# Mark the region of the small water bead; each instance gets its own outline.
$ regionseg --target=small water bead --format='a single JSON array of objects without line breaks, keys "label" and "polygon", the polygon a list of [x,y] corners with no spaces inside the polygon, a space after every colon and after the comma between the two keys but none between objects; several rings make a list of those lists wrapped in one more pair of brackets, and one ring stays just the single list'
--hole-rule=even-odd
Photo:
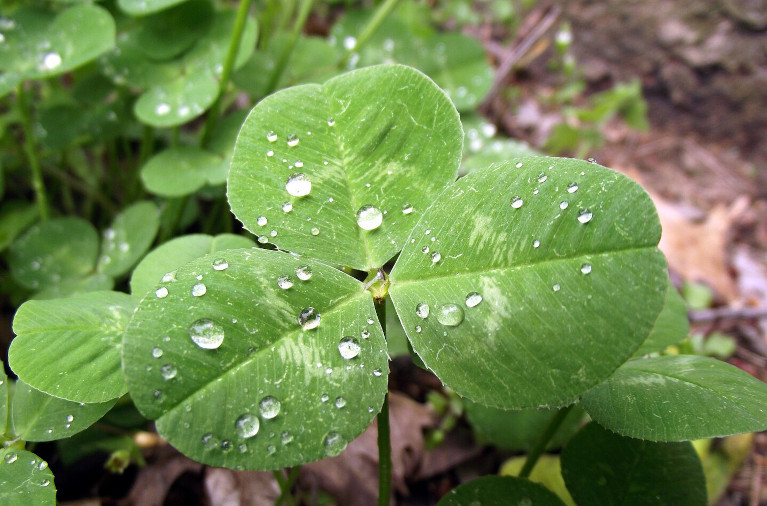
[{"label": "small water bead", "polygon": [[311,192],[312,184],[308,177],[302,173],[292,173],[286,182],[285,188],[290,195],[297,197],[302,197],[307,195]]},{"label": "small water bead", "polygon": [[267,157],[271,157],[274,156],[274,151],[272,150],[268,150],[270,151],[267,151],[266,155]]},{"label": "small water bead", "polygon": [[414,207],[409,203],[405,203],[402,207],[402,213],[406,215],[410,214],[414,211]]},{"label": "small water bead", "polygon": [[470,292],[466,297],[465,303],[467,307],[471,308],[475,307],[483,301],[483,297],[479,293],[475,292]]},{"label": "small water bead", "polygon": [[589,157],[587,160],[587,162],[593,164],[597,164],[597,160],[593,157]]},{"label": "small water bead", "polygon": [[441,254],[438,252],[436,251],[431,254],[431,259],[432,263],[436,263],[440,261],[441,259]]},{"label": "small water bead", "polygon": [[573,194],[571,193],[575,193],[579,188],[578,184],[574,182],[568,185],[567,192]]},{"label": "small water bead", "polygon": [[289,134],[286,140],[289,147],[294,147],[298,145],[299,143],[299,139],[297,135],[293,134]]},{"label": "small water bead", "polygon": [[159,298],[165,298],[168,294],[169,293],[167,288],[165,287],[159,287],[155,292],[156,297]]},{"label": "small water bead", "polygon": [[197,297],[203,296],[207,291],[206,285],[202,283],[198,283],[193,286],[191,292],[192,296]]},{"label": "small water bead", "polygon": [[424,303],[419,303],[416,307],[416,315],[421,318],[424,319],[428,317],[430,312],[430,308],[428,304]]},{"label": "small water bead", "polygon": [[176,271],[173,271],[168,273],[164,274],[161,280],[163,282],[172,282],[176,280]]},{"label": "small water bead", "polygon": [[462,310],[457,304],[449,303],[441,306],[437,314],[437,319],[440,324],[447,326],[458,326],[463,322],[464,316],[463,308]]},{"label": "small water bead", "polygon": [[323,394],[320,399],[323,403],[327,402],[329,399],[329,395],[325,394]]},{"label": "small water bead", "polygon": [[383,374],[381,369],[374,369],[373,371],[373,375],[377,377],[381,377],[382,375]]},{"label": "small water bead", "polygon": [[223,327],[211,320],[206,318],[196,320],[190,327],[189,330],[190,337],[197,346],[203,349],[216,349],[220,347],[223,341],[225,336]]},{"label": "small water bead", "polygon": [[340,354],[343,358],[347,360],[352,359],[356,357],[360,354],[361,348],[357,340],[350,336],[346,336],[341,339],[338,345],[338,350]]},{"label": "small water bead", "polygon": [[221,450],[225,452],[229,452],[233,447],[232,443],[228,440],[223,440],[220,445]]},{"label": "small water bead", "polygon": [[316,329],[320,325],[321,317],[320,313],[316,312],[313,307],[307,307],[300,312],[298,318],[298,322],[304,330],[309,330]]},{"label": "small water bead", "polygon": [[260,428],[260,421],[258,417],[249,413],[245,413],[238,417],[235,423],[235,430],[239,437],[246,439],[254,437],[258,432]]},{"label": "small water bead", "polygon": [[[370,325],[374,324],[374,319],[369,317],[366,320],[367,324]],[[1,385],[3,383],[1,382],[0,382]]]},{"label": "small water bead", "polygon": [[335,119],[332,117],[328,117],[327,122],[328,126],[332,126],[331,127],[335,125]]},{"label": "small water bead", "polygon": [[416,333],[420,333],[422,331],[422,327],[420,325],[416,325],[418,326],[415,326],[415,331]]},{"label": "small water bead", "polygon": [[261,244],[266,244],[268,241],[268,237],[264,236],[258,236],[257,241]]},{"label": "small water bead", "polygon": [[364,230],[373,230],[377,228],[382,224],[383,218],[383,214],[377,207],[370,205],[365,205],[360,207],[356,214],[357,225]]},{"label": "small water bead", "polygon": [[301,160],[297,160],[294,164],[295,167],[298,168],[302,168],[304,164],[303,163]]},{"label": "small water bead", "polygon": [[162,116],[166,115],[169,113],[171,109],[169,105],[165,103],[161,103],[156,106],[155,111],[156,114]]},{"label": "small water bead", "polygon": [[276,447],[273,445],[268,445],[266,449],[268,455],[274,455],[276,452]]},{"label": "small water bead", "polygon": [[519,196],[515,196],[512,200],[511,203],[511,207],[515,209],[517,209],[521,208],[524,202],[523,201]]},{"label": "small water bead", "polygon": [[554,284],[552,287],[553,291],[557,292],[560,291],[561,287],[559,284]]},{"label": "small water bead", "polygon": [[522,162],[518,162],[515,166],[516,168],[520,168],[524,165],[523,164]]},{"label": "small water bead", "polygon": [[277,235],[277,231],[275,230],[271,230],[269,234],[271,238],[272,237],[276,237]]},{"label": "small water bead", "polygon": [[18,455],[14,453],[10,453],[5,455],[4,459],[7,464],[11,464],[17,461],[18,457]]},{"label": "small water bead", "polygon": [[293,436],[290,432],[286,431],[285,431],[281,433],[280,439],[282,444],[285,445],[291,443],[293,440]]},{"label": "small water bead", "polygon": [[337,399],[336,397],[335,404],[336,408],[340,409],[346,406],[346,400],[342,397],[338,397]]},{"label": "small water bead", "polygon": [[299,267],[296,271],[296,275],[300,280],[304,281],[308,281],[312,276],[312,271],[310,267],[308,266],[301,266],[303,267]]},{"label": "small water bead", "polygon": [[361,337],[364,339],[368,339],[370,335],[370,333],[367,329],[363,329],[361,332]]},{"label": "small water bead", "polygon": [[542,173],[538,176],[538,181],[539,183],[543,183],[547,180],[548,176],[546,174]]},{"label": "small water bead", "polygon": [[279,400],[272,396],[265,396],[259,403],[259,411],[261,415],[264,419],[272,419],[276,417],[279,413],[281,408],[281,404]]},{"label": "small water bead", "polygon": [[161,348],[157,347],[153,347],[151,351],[151,353],[154,358],[158,358],[162,357],[163,353],[163,351]]},{"label": "small water bead", "polygon": [[582,274],[587,275],[591,273],[592,271],[592,265],[588,263],[584,263],[580,268],[580,270]]},{"label": "small water bead", "polygon": [[293,206],[291,202],[284,202],[281,207],[283,211],[283,212],[288,213],[292,211],[293,207]]},{"label": "small water bead", "polygon": [[540,246],[540,241],[538,240],[534,240],[533,245],[534,248],[539,248]]},{"label": "small water bead", "polygon": [[591,221],[593,217],[593,213],[587,209],[581,210],[577,218],[580,223],[583,224],[587,223]]},{"label": "small water bead", "polygon": [[257,219],[257,224],[260,226],[265,226],[268,222],[267,218],[264,216],[259,216]]},{"label": "small water bead", "polygon": [[212,265],[213,269],[217,271],[221,271],[226,270],[229,266],[228,262],[224,259],[223,258],[219,258],[214,261]]},{"label": "small water bead", "polygon": [[284,290],[290,289],[294,284],[293,280],[288,276],[282,276],[277,279],[277,283],[279,287],[280,288]]},{"label": "small water bead", "polygon": [[276,133],[273,131],[269,131],[266,135],[267,140],[270,142],[274,142],[276,141],[278,137]]},{"label": "small water bead", "polygon": [[319,235],[320,231],[319,228],[315,227],[312,227],[310,231],[311,233],[311,235],[315,236]]},{"label": "small water bead", "polygon": [[170,380],[176,377],[177,373],[177,368],[171,364],[166,364],[161,367],[161,373],[162,377],[166,380]]},{"label": "small water bead", "polygon": [[424,246],[421,248],[421,252],[424,254],[430,253],[429,252],[430,250],[428,246]]},{"label": "small water bead", "polygon": [[[161,402],[163,398],[163,392],[160,390],[156,390],[153,392],[153,396],[156,402]],[[69,428],[69,425],[68,425],[64,428]]]},{"label": "small water bead", "polygon": [[49,467],[48,466],[47,462],[43,461],[41,461],[38,466],[38,470],[44,470]]}]

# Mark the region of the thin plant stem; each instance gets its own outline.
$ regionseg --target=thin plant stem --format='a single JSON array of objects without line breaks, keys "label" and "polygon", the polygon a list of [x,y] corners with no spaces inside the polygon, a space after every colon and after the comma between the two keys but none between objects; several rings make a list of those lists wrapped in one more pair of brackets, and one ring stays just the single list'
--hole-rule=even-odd
[{"label": "thin plant stem", "polygon": [[200,142],[200,147],[205,147],[209,141],[211,135],[219,116],[222,97],[228,85],[242,38],[251,4],[252,0],[241,0],[239,6],[236,16],[235,22],[226,57],[223,65],[218,94],[216,99],[210,109],[207,116]]},{"label": "thin plant stem", "polygon": [[[381,411],[377,417],[379,465],[379,487],[378,506],[388,506],[390,502],[391,488],[391,476],[392,470],[389,413],[389,395],[387,389]],[[386,304],[384,298],[375,304],[377,316],[386,335]]]},{"label": "thin plant stem", "polygon": [[575,405],[573,404],[559,410],[551,420],[529,453],[519,474],[520,478],[528,478],[533,469],[540,457],[549,445],[551,440],[559,428],[561,424]]},{"label": "thin plant stem", "polygon": [[287,64],[289,58],[312,8],[314,0],[304,0],[300,6],[299,11],[292,30],[290,38],[287,44],[283,50],[271,76],[268,84],[266,88],[265,95],[269,95],[275,90]]},{"label": "thin plant stem", "polygon": [[273,473],[280,487],[281,494],[280,495],[275,502],[275,506],[279,506],[280,504],[284,504],[288,506],[293,506],[295,502],[291,492],[297,478],[301,469],[301,465],[291,468],[286,479],[283,475],[281,470],[272,472]]},{"label": "thin plant stem", "polygon": [[30,168],[32,180],[32,185],[36,198],[39,213],[41,220],[46,221],[49,217],[49,212],[48,201],[42,176],[41,168],[35,147],[31,121],[31,115],[26,103],[27,101],[23,82],[17,86],[17,96],[24,135],[24,149]]},{"label": "thin plant stem", "polygon": [[139,161],[139,167],[143,166],[143,165],[153,153],[155,140],[154,137],[154,130],[151,126],[145,125],[144,127],[142,139],[140,148]]},{"label": "thin plant stem", "polygon": [[385,19],[397,5],[400,0],[387,0],[380,5],[372,17],[359,34],[356,39],[354,47],[348,50],[341,59],[338,64],[338,68],[345,68],[352,54],[357,51],[366,43],[379,27]]}]

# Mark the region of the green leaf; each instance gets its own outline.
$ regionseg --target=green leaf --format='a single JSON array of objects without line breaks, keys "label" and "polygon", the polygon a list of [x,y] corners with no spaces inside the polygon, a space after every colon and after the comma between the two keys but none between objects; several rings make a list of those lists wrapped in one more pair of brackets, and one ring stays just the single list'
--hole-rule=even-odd
[{"label": "green leaf", "polygon": [[207,176],[209,184],[214,185],[225,184],[227,179],[228,172],[232,157],[237,136],[247,114],[246,110],[238,110],[223,118],[217,124],[211,135],[210,139],[207,146],[208,150],[220,156],[221,161],[216,171],[210,171]]},{"label": "green leaf", "polygon": [[485,476],[473,480],[457,487],[449,492],[438,502],[438,506],[464,506],[478,504],[485,506],[507,506],[511,505],[530,506],[564,506],[563,502],[552,492],[541,485],[525,479],[507,476]]},{"label": "green leaf", "polygon": [[[238,138],[229,175],[228,196],[232,210],[247,228],[280,248],[364,270],[382,265],[401,248],[416,221],[445,185],[454,179],[460,158],[462,132],[456,111],[442,91],[424,75],[412,68],[389,65],[368,68],[346,73],[321,85],[303,85],[281,91],[262,100],[248,115]],[[357,225],[356,213],[366,206],[374,206],[373,214],[384,213],[381,226],[367,231]],[[310,194],[305,186],[287,184],[301,173],[311,182]]]},{"label": "green leaf", "polygon": [[143,53],[150,58],[157,60],[163,60],[175,57],[186,50],[200,38],[204,36],[212,24],[213,12],[213,4],[208,0],[192,0],[144,18],[137,32],[137,41]]},{"label": "green leaf", "polygon": [[153,0],[149,1],[145,0],[118,0],[118,6],[125,12],[132,16],[142,16],[160,11],[182,3],[188,0]]},{"label": "green leaf", "polygon": [[[544,454],[540,456],[528,478],[532,482],[541,484],[549,490],[553,492],[568,506],[576,506],[567,489],[561,473],[561,465],[559,455],[552,455]],[[503,463],[499,472],[500,476],[518,476],[524,466],[527,456],[521,456],[517,457],[513,457]]]},{"label": "green leaf", "polygon": [[99,272],[115,277],[124,274],[143,256],[154,240],[159,228],[159,212],[155,203],[144,201],[133,204],[116,216],[111,226],[104,231],[98,266]]},{"label": "green leaf", "polygon": [[142,296],[155,286],[165,274],[169,274],[176,269],[187,262],[207,254],[228,249],[245,248],[255,246],[254,242],[247,238],[230,234],[222,234],[215,237],[201,234],[195,234],[175,238],[163,244],[149,253],[133,271],[130,283],[131,291],[134,295]]},{"label": "green leaf", "polygon": [[639,356],[655,352],[663,352],[667,347],[678,343],[685,339],[689,331],[689,321],[687,315],[687,307],[685,302],[669,280],[663,308],[656,321],[655,325],[650,334],[639,349],[634,355]]},{"label": "green leaf", "polygon": [[4,71],[18,79],[38,79],[62,74],[70,71],[92,60],[112,47],[115,39],[115,23],[107,10],[97,6],[88,4],[81,4],[69,8],[56,15],[49,11],[27,7],[17,10],[10,19],[9,28],[3,30],[4,41],[0,46],[0,71]]},{"label": "green leaf", "polygon": [[633,360],[623,365],[607,381],[588,392],[583,398],[583,405],[593,419],[614,432],[632,437],[656,441],[679,441],[724,436],[739,433],[767,430],[767,385],[738,368],[715,359],[688,355],[677,355]]},{"label": "green leaf", "polygon": [[[583,161],[542,157],[522,159],[474,172],[448,187],[415,227],[390,276],[392,300],[415,351],[432,371],[459,395],[482,404],[510,409],[566,405],[606,378],[636,350],[649,333],[661,309],[667,285],[666,261],[657,248],[661,228],[651,199],[635,182],[606,168]],[[416,311],[419,304],[427,304],[430,312]]]},{"label": "green leaf", "polygon": [[[233,10],[224,10],[216,13],[211,27],[206,36],[200,39],[184,57],[184,64],[188,69],[187,74],[205,71],[220,75],[229,46],[237,13]],[[241,68],[254,52],[258,34],[258,26],[252,17],[248,16],[234,63],[234,69]]]},{"label": "green leaf", "polygon": [[57,284],[68,279],[79,278],[92,272],[98,253],[98,235],[94,227],[87,221],[74,217],[64,217],[41,222],[31,228],[14,242],[9,249],[8,260],[12,276],[24,287],[37,290]]},{"label": "green leaf", "polygon": [[111,291],[114,286],[114,279],[104,274],[98,273],[79,278],[67,278],[56,284],[49,285],[33,295],[32,299],[38,300],[62,298],[84,293],[98,291]]},{"label": "green leaf", "polygon": [[195,147],[177,147],[164,150],[152,157],[141,169],[141,178],[147,190],[157,195],[172,197],[188,195],[198,190],[212,179],[217,180],[222,160],[219,156]]},{"label": "green leaf", "polygon": [[12,404],[12,426],[15,435],[26,441],[50,441],[69,437],[89,427],[103,416],[116,403],[117,399],[102,403],[88,404],[69,401],[57,398],[34,389],[22,381],[18,381],[15,387]]},{"label": "green leaf", "polygon": [[126,393],[125,382],[121,371],[120,357],[122,333],[132,313],[135,303],[129,295],[117,292],[91,292],[69,298],[40,301],[27,301],[17,310],[13,323],[13,330],[17,337],[13,340],[9,349],[9,364],[20,379],[34,388],[59,398],[77,402],[98,403],[117,398]]},{"label": "green leaf", "polygon": [[635,505],[644,504],[681,506],[706,505],[706,486],[701,463],[691,443],[662,443],[646,441],[619,436],[604,429],[595,423],[589,423],[567,445],[562,455],[562,473],[569,491],[577,504],[622,505]]},{"label": "green leaf", "polygon": [[38,209],[36,204],[19,201],[10,201],[4,202],[0,210],[0,251],[5,250],[19,234],[32,224],[38,218]]},{"label": "green leaf", "polygon": [[9,419],[8,420],[10,398],[9,397],[9,381],[5,373],[4,366],[0,370],[0,437],[2,437],[7,431]]},{"label": "green leaf", "polygon": [[[222,251],[193,261],[176,270],[175,279],[160,284],[156,293],[143,299],[124,337],[123,365],[132,399],[142,413],[155,420],[158,432],[185,455],[209,465],[246,469],[279,469],[337,454],[367,427],[381,407],[387,387],[388,359],[382,329],[375,319],[372,296],[359,281],[326,265],[284,253],[255,249]],[[304,330],[297,319],[308,307],[321,316],[319,327]],[[347,337],[355,341],[347,349],[342,342]]]},{"label": "green leaf", "polygon": [[181,62],[176,60],[170,61],[157,61],[147,58],[140,48],[138,40],[137,33],[135,31],[122,33],[117,37],[116,46],[113,50],[102,57],[100,61],[102,72],[116,84],[122,86],[129,86],[141,88],[148,88],[165,84],[173,81],[183,74],[183,66]]},{"label": "green leaf", "polygon": [[0,452],[0,503],[6,506],[28,506],[32,504],[39,506],[56,505],[56,491],[53,475],[46,462],[33,453],[15,448],[2,448]]},{"label": "green leaf", "polygon": [[150,126],[161,128],[177,126],[186,123],[199,116],[212,105],[218,93],[218,82],[211,72],[201,71],[179,77],[173,81],[152,88],[140,96],[134,106],[134,112],[139,121]]},{"label": "green leaf", "polygon": [[[490,444],[505,450],[528,452],[541,436],[551,420],[558,411],[554,409],[530,409],[515,411],[507,411],[481,405],[464,399],[467,417],[477,436],[478,440],[484,444]],[[576,406],[567,416],[547,447],[550,450],[559,448],[579,429],[585,414],[581,407]]]}]

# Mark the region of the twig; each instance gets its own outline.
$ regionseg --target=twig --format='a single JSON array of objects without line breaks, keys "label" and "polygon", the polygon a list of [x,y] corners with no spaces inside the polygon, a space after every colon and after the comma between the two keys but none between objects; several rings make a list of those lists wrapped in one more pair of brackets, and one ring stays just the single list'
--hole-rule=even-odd
[{"label": "twig", "polygon": [[746,307],[742,308],[723,307],[721,308],[688,311],[688,316],[691,323],[704,323],[725,320],[743,320],[767,318],[767,308]]}]

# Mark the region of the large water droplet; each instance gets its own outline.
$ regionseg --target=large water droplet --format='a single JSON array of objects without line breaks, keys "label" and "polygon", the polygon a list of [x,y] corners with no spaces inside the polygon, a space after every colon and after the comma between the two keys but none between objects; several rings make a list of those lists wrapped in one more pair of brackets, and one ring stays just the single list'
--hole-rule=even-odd
[{"label": "large water droplet", "polygon": [[161,348],[157,347],[153,347],[151,351],[151,353],[154,358],[158,358],[162,357],[163,353],[163,351]]},{"label": "large water droplet", "polygon": [[335,404],[336,408],[340,408],[338,409],[345,407],[346,403],[346,400],[342,397],[337,397],[335,401]]},{"label": "large water droplet", "polygon": [[292,173],[288,179],[285,188],[290,195],[297,197],[302,197],[308,195],[310,192],[312,187],[312,183],[306,175],[302,173]]},{"label": "large water droplet", "polygon": [[204,349],[216,349],[221,346],[225,336],[223,327],[211,320],[206,318],[196,320],[190,327],[189,330],[190,337],[197,346]]},{"label": "large water droplet", "polygon": [[299,267],[296,271],[296,274],[299,279],[303,281],[305,281],[309,280],[312,276],[312,271],[310,267],[308,266],[301,266],[303,267]]},{"label": "large water droplet", "polygon": [[224,259],[223,258],[219,258],[214,261],[212,265],[213,269],[217,271],[221,271],[226,270],[229,266],[228,262]]},{"label": "large water droplet", "polygon": [[338,350],[340,354],[343,358],[348,360],[354,358],[358,356],[361,350],[361,348],[357,340],[352,337],[348,336],[341,339],[338,345]]},{"label": "large water droplet", "polygon": [[587,275],[591,273],[592,269],[592,268],[591,264],[587,263],[585,263],[581,266],[580,270],[582,274]]},{"label": "large water droplet", "polygon": [[170,380],[176,377],[177,373],[177,368],[171,364],[166,364],[161,367],[161,373],[162,377],[166,380]]},{"label": "large water droplet", "polygon": [[286,290],[292,287],[294,283],[292,279],[288,276],[287,275],[285,276],[281,276],[277,279],[277,283],[280,289]]},{"label": "large water droplet", "polygon": [[511,203],[511,207],[515,209],[518,209],[522,207],[523,203],[523,199],[518,196],[516,196],[512,199]]},{"label": "large water droplet", "polygon": [[559,206],[561,210],[567,209],[567,208],[569,205],[570,204],[566,201],[562,201]]},{"label": "large water droplet", "polygon": [[465,302],[467,307],[472,308],[476,306],[482,302],[483,298],[479,293],[475,292],[471,292],[466,296],[466,300]]},{"label": "large water droplet", "polygon": [[205,294],[207,290],[206,285],[202,283],[198,283],[193,286],[191,292],[192,296],[198,297],[203,295]]},{"label": "large water droplet", "polygon": [[593,213],[587,209],[581,210],[577,218],[580,223],[583,224],[587,223],[591,221],[593,217]]},{"label": "large water droplet", "polygon": [[573,194],[571,193],[575,193],[579,188],[578,184],[574,182],[568,185],[567,192]]},{"label": "large water droplet", "polygon": [[382,212],[374,206],[370,205],[364,205],[356,212],[356,218],[358,226],[364,230],[373,230],[377,228],[382,224],[383,216]]},{"label": "large water droplet", "polygon": [[297,135],[293,134],[289,134],[286,140],[289,147],[294,147],[298,145],[299,143],[299,139]]},{"label": "large water droplet", "polygon": [[416,315],[421,318],[425,319],[429,316],[430,310],[430,308],[428,304],[424,303],[419,303],[416,307]]},{"label": "large water droplet", "polygon": [[235,430],[239,437],[247,439],[253,437],[257,434],[260,428],[260,421],[257,416],[249,413],[244,413],[235,421]]},{"label": "large water droplet", "polygon": [[298,317],[298,322],[304,330],[309,330],[316,329],[320,325],[321,317],[320,313],[316,312],[313,307],[307,307],[301,311]]},{"label": "large water droplet", "polygon": [[264,419],[272,419],[276,417],[279,413],[281,408],[281,404],[279,400],[272,396],[265,396],[259,403],[259,411],[261,415]]},{"label": "large water droplet", "polygon": [[165,298],[168,294],[168,289],[165,287],[159,287],[155,292],[156,297],[159,298]]},{"label": "large water droplet", "polygon": [[406,215],[409,214],[410,214],[413,212],[414,208],[410,203],[404,203],[402,207],[402,213]]},{"label": "large water droplet", "polygon": [[464,318],[464,312],[459,305],[451,303],[441,305],[437,314],[437,320],[442,324],[446,326],[457,326],[461,324]]}]

